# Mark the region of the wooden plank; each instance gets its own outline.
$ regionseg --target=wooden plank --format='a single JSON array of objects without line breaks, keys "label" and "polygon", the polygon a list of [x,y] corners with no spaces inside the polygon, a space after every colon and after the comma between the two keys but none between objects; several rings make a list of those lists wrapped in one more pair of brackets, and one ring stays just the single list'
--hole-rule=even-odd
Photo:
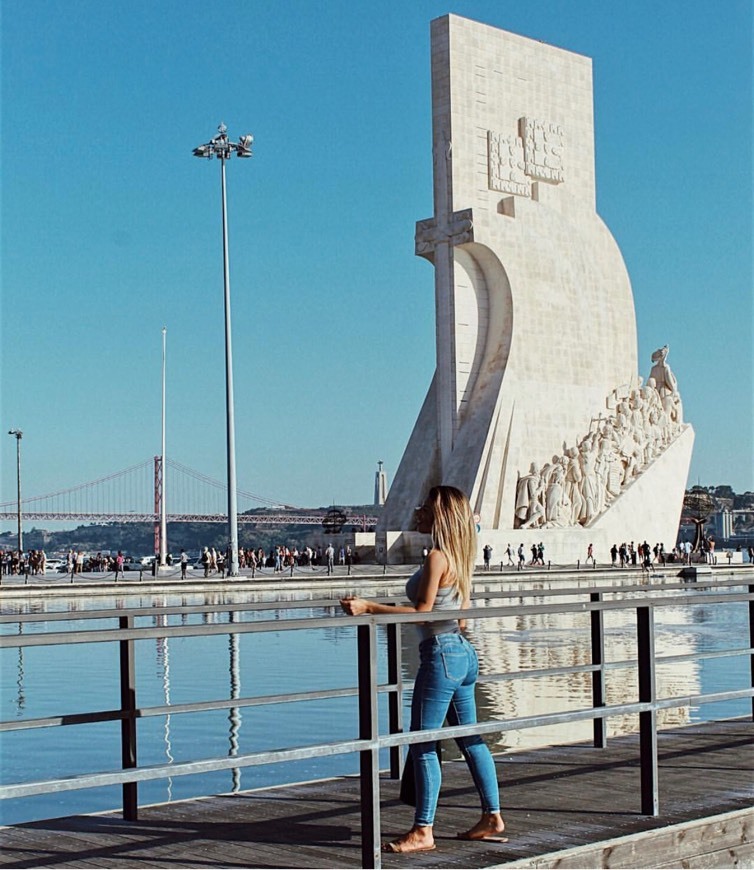
[{"label": "wooden plank", "polygon": [[[437,868],[641,866],[734,866],[749,863],[754,835],[754,726],[748,719],[661,732],[659,741],[660,817],[640,815],[638,736],[612,738],[604,750],[586,744],[512,753],[496,757],[509,844],[467,843],[456,839],[456,832],[470,827],[478,817],[478,799],[465,763],[443,762],[443,786],[435,829],[438,850],[414,856],[381,855],[384,868]],[[361,866],[361,829],[358,778],[349,777],[139,808],[139,821],[130,824],[114,813],[49,820],[0,829],[2,867],[101,867],[105,868],[203,866],[346,868]],[[383,840],[409,829],[413,811],[398,801],[398,781],[380,780]]]},{"label": "wooden plank", "polygon": [[651,830],[586,846],[569,849],[502,865],[511,868],[582,868],[601,867],[624,868],[693,866],[688,862],[695,861],[699,867],[731,867],[737,865],[729,863],[738,851],[742,856],[754,849],[754,808],[702,820],[674,825],[660,830]]}]

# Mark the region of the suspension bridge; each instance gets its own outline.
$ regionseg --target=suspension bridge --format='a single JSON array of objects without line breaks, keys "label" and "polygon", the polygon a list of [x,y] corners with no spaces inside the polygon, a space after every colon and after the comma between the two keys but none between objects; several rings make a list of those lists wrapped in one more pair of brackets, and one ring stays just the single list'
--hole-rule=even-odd
[{"label": "suspension bridge", "polygon": [[[74,521],[98,524],[107,523],[159,523],[164,501],[167,523],[222,523],[227,521],[227,485],[169,458],[163,465],[162,457],[156,456],[141,463],[92,481],[43,495],[21,498],[21,518],[30,521]],[[238,523],[273,526],[288,524],[319,525],[328,517],[328,510],[301,508],[237,489]],[[18,501],[0,503],[0,519],[11,520],[18,518]],[[366,529],[377,523],[377,516],[345,516],[345,522]]]}]

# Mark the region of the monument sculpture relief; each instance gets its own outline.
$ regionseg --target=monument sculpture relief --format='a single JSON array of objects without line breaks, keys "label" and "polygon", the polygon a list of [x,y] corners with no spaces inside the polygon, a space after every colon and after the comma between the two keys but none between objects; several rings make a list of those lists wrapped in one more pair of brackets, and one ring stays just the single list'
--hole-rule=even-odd
[{"label": "monument sculpture relief", "polygon": [[453,484],[469,494],[486,542],[502,551],[514,539],[527,545],[549,535],[546,545],[554,561],[576,560],[588,537],[598,551],[625,537],[670,541],[676,536],[694,433],[684,421],[676,380],[667,363],[668,347],[656,351],[646,384],[639,379],[633,294],[619,247],[597,213],[591,59],[450,14],[431,22],[434,214],[416,224],[415,252],[433,265],[435,285],[436,371],[392,484],[377,532],[377,554],[388,561],[412,560],[424,544],[412,531],[413,510],[434,483]]},{"label": "monument sculpture relief", "polygon": [[667,345],[652,354],[653,367],[645,387],[640,381],[623,396],[616,390],[606,401],[606,406],[614,405],[616,413],[594,419],[589,430],[574,447],[567,448],[539,470],[533,461],[525,474],[519,474],[513,528],[559,528],[577,525],[588,527],[654,461],[660,456],[682,430],[681,402],[676,380],[666,361],[669,349]]}]

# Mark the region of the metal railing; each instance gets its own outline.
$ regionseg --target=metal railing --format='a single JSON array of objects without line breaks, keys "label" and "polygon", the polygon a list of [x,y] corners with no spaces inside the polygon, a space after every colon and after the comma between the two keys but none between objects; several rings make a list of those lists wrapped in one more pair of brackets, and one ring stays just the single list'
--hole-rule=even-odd
[{"label": "metal railing", "polygon": [[[171,777],[359,752],[363,867],[380,867],[380,752],[389,749],[391,779],[400,777],[404,747],[414,743],[592,720],[594,746],[607,746],[607,718],[638,713],[641,779],[641,813],[659,815],[657,728],[657,713],[663,709],[751,697],[754,720],[754,584],[734,579],[691,587],[686,583],[670,583],[650,589],[643,585],[480,592],[471,609],[454,613],[469,620],[502,619],[549,614],[590,614],[591,664],[480,676],[482,682],[582,673],[591,675],[593,706],[582,709],[483,721],[475,724],[412,732],[402,731],[401,625],[449,618],[450,612],[344,617],[333,600],[197,605],[1,615],[0,623],[64,623],[71,620],[117,620],[118,628],[42,632],[0,636],[0,648],[117,642],[120,653],[120,708],[0,722],[0,732],[120,720],[122,769],[0,786],[0,800],[116,784],[122,785],[123,818],[134,821],[138,818],[138,783]],[[345,630],[356,628],[358,683],[356,687],[144,707],[137,706],[134,643],[143,639],[290,631],[321,628]],[[358,738],[292,748],[142,766],[137,763],[137,720],[162,715],[344,697],[358,697]],[[748,638],[735,639],[744,646],[710,652],[658,657],[655,651],[654,615],[657,608],[731,603],[748,602]],[[750,687],[679,697],[657,699],[656,670],[658,665],[749,654],[751,675]],[[637,656],[631,661],[605,661],[604,617],[607,612],[635,611]],[[628,703],[607,704],[606,675],[611,668],[635,667],[637,674],[637,700]],[[137,618],[229,612],[228,623],[136,626]],[[331,615],[233,621],[239,612],[291,611],[299,609],[329,608]],[[387,637],[387,683],[378,682],[378,632],[383,629]],[[378,695],[388,695],[388,733],[380,734]],[[534,604],[510,602],[544,597],[556,600]]]}]

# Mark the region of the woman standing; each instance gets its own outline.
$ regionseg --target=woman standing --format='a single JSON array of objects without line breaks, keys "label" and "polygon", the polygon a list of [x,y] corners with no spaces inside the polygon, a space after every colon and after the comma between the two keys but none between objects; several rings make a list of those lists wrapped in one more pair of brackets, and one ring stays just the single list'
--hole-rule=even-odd
[{"label": "woman standing", "polygon": [[[412,605],[393,606],[355,597],[342,598],[341,605],[349,615],[374,614],[417,613],[468,608],[476,553],[476,530],[468,499],[460,490],[449,486],[438,486],[431,489],[425,503],[416,510],[417,531],[432,535],[433,545],[422,566],[408,581],[405,591]],[[474,648],[464,635],[465,621],[448,619],[417,624],[420,640],[420,665],[414,687],[411,721],[411,731],[442,728],[446,718],[451,726],[476,723],[475,685],[478,674],[478,662]],[[433,826],[441,782],[440,762],[433,742],[412,744],[410,748],[416,783],[416,808],[413,827],[394,841],[383,845],[384,851],[405,853],[435,849]],[[457,739],[480,796],[482,816],[472,828],[457,835],[461,839],[504,841],[496,770],[490,751],[479,735]]]}]

